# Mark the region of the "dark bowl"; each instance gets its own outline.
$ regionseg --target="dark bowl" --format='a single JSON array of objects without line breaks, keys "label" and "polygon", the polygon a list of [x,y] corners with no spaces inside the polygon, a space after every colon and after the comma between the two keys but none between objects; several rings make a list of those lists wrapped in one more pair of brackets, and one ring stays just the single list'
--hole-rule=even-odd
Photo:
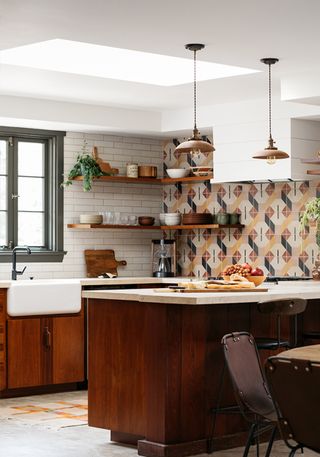
[{"label": "dark bowl", "polygon": [[142,216],[138,218],[138,221],[141,226],[152,226],[154,224],[155,220],[155,218],[153,217],[146,216]]}]

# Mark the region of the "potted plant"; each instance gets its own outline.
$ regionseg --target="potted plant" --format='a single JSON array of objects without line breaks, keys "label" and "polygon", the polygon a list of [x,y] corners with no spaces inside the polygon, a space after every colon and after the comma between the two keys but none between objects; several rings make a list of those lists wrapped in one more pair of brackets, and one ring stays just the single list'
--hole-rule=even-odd
[{"label": "potted plant", "polygon": [[301,216],[300,221],[301,227],[304,228],[311,226],[316,226],[316,241],[319,248],[320,248],[320,198],[315,197],[306,204],[305,209]]},{"label": "potted plant", "polygon": [[[320,248],[320,198],[315,197],[306,204],[305,209],[301,216],[300,221],[301,227],[304,229],[310,226],[316,226],[316,242],[318,247]],[[320,280],[320,259],[318,254],[316,262],[315,260],[315,265],[312,270],[312,275],[314,279]]]},{"label": "potted plant", "polygon": [[92,187],[92,182],[94,178],[96,178],[107,175],[111,175],[111,173],[107,173],[102,171],[100,166],[95,157],[87,152],[87,143],[85,140],[82,148],[82,152],[78,156],[75,164],[71,170],[69,171],[67,179],[62,183],[62,186],[65,187],[72,185],[74,177],[83,176],[83,191],[90,191]]}]

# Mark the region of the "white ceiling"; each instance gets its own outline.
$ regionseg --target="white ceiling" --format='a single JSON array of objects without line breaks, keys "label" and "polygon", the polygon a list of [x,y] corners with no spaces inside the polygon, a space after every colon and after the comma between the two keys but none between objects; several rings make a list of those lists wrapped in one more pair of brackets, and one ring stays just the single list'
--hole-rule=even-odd
[{"label": "white ceiling", "polygon": [[[223,0],[200,0],[196,2],[188,0],[116,0],[112,1],[96,0],[40,0],[0,0],[1,49],[58,38],[183,57],[191,54],[183,48],[185,43],[202,42],[207,46],[200,54],[199,59],[261,70],[266,68],[258,61],[262,57],[277,57],[281,60],[274,70],[275,90],[279,90],[279,79],[300,69],[304,71],[317,69],[320,65],[318,61],[320,0]],[[167,88],[94,77],[0,65],[0,94],[48,99],[73,101],[101,105],[132,107],[154,110],[174,109],[192,106],[192,84]],[[199,105],[206,105],[266,97],[266,73],[255,74],[199,83]]]}]

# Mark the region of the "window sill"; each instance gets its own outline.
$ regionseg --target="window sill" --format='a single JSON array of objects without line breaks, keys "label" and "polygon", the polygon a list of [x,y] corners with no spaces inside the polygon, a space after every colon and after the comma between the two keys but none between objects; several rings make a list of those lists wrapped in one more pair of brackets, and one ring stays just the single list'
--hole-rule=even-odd
[{"label": "window sill", "polygon": [[[62,262],[64,258],[64,255],[68,252],[64,251],[32,251],[32,254],[30,255],[23,253],[17,253],[17,262],[30,263],[34,263],[39,262],[37,263],[52,262]],[[0,251],[0,263],[12,263],[12,251],[6,250],[4,251]]]}]

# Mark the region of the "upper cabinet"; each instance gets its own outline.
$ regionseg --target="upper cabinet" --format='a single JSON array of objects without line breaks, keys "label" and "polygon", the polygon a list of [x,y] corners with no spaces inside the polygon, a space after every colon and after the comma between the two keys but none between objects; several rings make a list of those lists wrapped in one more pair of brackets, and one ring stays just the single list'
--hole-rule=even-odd
[{"label": "upper cabinet", "polygon": [[268,135],[266,122],[247,123],[219,126],[215,129],[215,144],[216,150],[214,154],[214,177],[211,181],[212,183],[254,181],[264,181],[308,180],[313,178],[307,172],[311,165],[301,163],[301,159],[316,158],[320,147],[320,123],[315,121],[291,119],[278,119],[273,124],[273,136],[276,141],[276,147],[285,151],[290,155],[289,159],[278,160],[275,164],[271,165],[263,160],[252,159],[253,155],[267,146]]}]

